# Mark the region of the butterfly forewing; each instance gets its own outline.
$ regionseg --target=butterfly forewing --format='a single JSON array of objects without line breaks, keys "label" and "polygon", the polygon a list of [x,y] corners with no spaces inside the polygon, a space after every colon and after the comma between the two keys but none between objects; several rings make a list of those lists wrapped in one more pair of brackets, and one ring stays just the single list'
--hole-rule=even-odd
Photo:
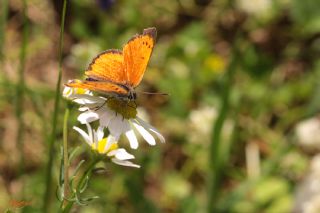
[{"label": "butterfly forewing", "polygon": [[108,50],[100,54],[92,61],[87,70],[85,73],[88,77],[96,80],[113,82],[119,84],[125,84],[127,80],[127,77],[125,73],[124,66],[124,58],[122,52],[119,50]]},{"label": "butterfly forewing", "polygon": [[154,46],[157,32],[156,33],[156,28],[149,28],[145,29],[142,35],[138,35],[129,40],[127,44],[123,47],[124,62],[125,70],[127,78],[127,84],[132,87],[136,87],[141,81],[145,71],[151,55]]}]

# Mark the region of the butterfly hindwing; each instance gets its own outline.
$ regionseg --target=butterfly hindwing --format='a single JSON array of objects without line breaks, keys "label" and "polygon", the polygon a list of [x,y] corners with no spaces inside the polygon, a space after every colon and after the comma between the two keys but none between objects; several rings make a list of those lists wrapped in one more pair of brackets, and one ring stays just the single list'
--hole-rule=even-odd
[{"label": "butterfly hindwing", "polygon": [[155,44],[156,35],[157,33],[156,28],[148,28],[143,31],[143,34],[136,36],[129,40],[127,44],[125,45],[123,49],[124,61],[124,65],[126,73],[127,79],[127,84],[132,87],[136,87],[141,81],[152,53],[153,48]]},{"label": "butterfly hindwing", "polygon": [[125,73],[124,64],[124,58],[122,53],[120,50],[116,50],[112,49],[113,50],[108,50],[99,54],[91,63],[85,73],[89,78],[95,79],[97,80],[113,82],[119,84],[125,84],[127,79],[127,77]]},{"label": "butterfly hindwing", "polygon": [[118,95],[127,96],[128,92],[125,88],[118,85],[110,82],[96,81],[91,81],[85,80],[87,81],[74,81],[66,84],[66,86],[70,87],[86,89],[93,91],[102,93],[107,94],[114,94]]}]

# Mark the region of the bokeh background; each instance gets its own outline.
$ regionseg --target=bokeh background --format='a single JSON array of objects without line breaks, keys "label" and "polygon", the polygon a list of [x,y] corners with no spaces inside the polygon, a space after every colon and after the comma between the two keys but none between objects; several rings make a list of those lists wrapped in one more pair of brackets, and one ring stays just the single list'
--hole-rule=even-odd
[{"label": "bokeh background", "polygon": [[[139,96],[138,103],[142,116],[163,133],[167,142],[151,148],[141,139],[139,150],[128,150],[136,156],[135,163],[142,165],[141,169],[124,168],[110,163],[106,165],[107,171],[93,175],[86,194],[100,196],[87,206],[75,207],[74,212],[207,212],[209,202],[214,206],[214,212],[248,213],[253,212],[283,213],[290,212],[320,212],[320,56],[320,5],[318,0],[129,0],[69,0],[67,6],[65,32],[62,60],[62,84],[70,79],[83,77],[83,72],[94,56],[105,49],[120,48],[132,36],[154,25],[158,31],[157,43],[147,70],[138,91],[161,92],[169,93],[170,96]],[[58,77],[59,37],[63,0],[26,0],[26,19],[23,18],[23,0],[1,0],[0,5],[0,61],[0,211],[11,210],[18,212],[41,212],[45,186],[45,174],[49,153],[48,138],[51,131],[56,81]],[[88,159],[90,151],[81,138],[71,127],[80,125],[76,119],[78,112],[74,105],[68,124],[69,130],[68,139],[71,149],[80,146],[82,151],[73,162],[71,169],[82,159]],[[57,187],[61,154],[63,113],[67,102],[62,99],[59,110],[53,169],[53,189]],[[25,206],[17,210],[12,205],[12,200],[30,202]],[[51,211],[56,213],[59,204],[52,194]],[[214,193],[209,199],[208,190],[212,184],[214,180]],[[120,143],[129,149],[125,137]]]}]

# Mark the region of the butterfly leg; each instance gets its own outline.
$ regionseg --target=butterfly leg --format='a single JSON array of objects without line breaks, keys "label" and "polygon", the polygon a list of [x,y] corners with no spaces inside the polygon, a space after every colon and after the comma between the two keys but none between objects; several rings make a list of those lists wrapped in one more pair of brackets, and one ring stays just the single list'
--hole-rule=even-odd
[{"label": "butterfly leg", "polygon": [[106,100],[104,103],[99,106],[94,107],[93,110],[96,111],[102,108],[107,102]]}]

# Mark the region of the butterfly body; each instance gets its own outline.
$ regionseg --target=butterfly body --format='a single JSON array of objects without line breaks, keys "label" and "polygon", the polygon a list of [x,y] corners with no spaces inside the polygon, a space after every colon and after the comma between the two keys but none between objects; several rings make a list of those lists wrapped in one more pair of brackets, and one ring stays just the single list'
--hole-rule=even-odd
[{"label": "butterfly body", "polygon": [[140,83],[144,74],[154,46],[156,37],[156,28],[147,28],[140,34],[133,37],[124,45],[123,50],[111,49],[101,53],[93,59],[85,73],[87,77],[86,80],[82,81],[76,80],[65,85],[70,87],[81,88],[90,90],[123,100],[130,101],[135,100],[137,96],[135,90],[134,90]]}]

